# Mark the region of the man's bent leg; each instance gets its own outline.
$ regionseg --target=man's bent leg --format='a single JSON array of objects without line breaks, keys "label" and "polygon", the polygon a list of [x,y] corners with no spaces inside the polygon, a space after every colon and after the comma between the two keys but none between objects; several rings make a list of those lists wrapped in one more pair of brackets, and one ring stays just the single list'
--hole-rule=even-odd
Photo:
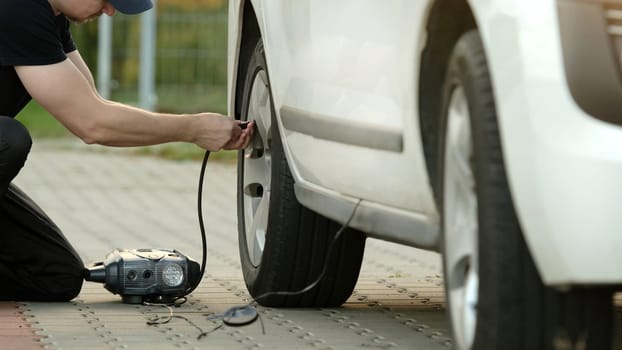
[{"label": "man's bent leg", "polygon": [[80,291],[83,280],[83,262],[58,228],[30,198],[15,186],[9,184],[22,167],[30,149],[31,139],[25,127],[13,119],[0,117],[0,288],[0,300],[57,301],[66,301],[75,297]]},{"label": "man's bent leg", "polygon": [[0,285],[0,300],[49,301],[68,301],[77,296],[81,289],[83,281],[84,267],[82,260],[58,228],[29,197],[12,184],[0,202],[0,226],[2,230],[0,237],[0,277],[2,281]]},{"label": "man's bent leg", "polygon": [[2,197],[7,190],[9,185],[23,166],[25,162],[32,145],[32,140],[28,131],[20,122],[12,118],[0,116],[0,197]]}]

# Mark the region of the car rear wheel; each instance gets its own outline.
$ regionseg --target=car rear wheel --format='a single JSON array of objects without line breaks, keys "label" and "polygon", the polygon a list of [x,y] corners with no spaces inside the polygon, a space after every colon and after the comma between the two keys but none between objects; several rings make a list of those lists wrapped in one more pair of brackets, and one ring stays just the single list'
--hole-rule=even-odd
[{"label": "car rear wheel", "polygon": [[478,32],[474,30],[464,34],[457,43],[451,57],[444,87],[442,151],[440,163],[442,178],[439,198],[442,210],[442,247],[448,308],[456,349],[598,349],[611,349],[613,312],[611,288],[583,288],[561,291],[544,286],[525,242],[516,216],[506,178],[493,93],[482,43]]},{"label": "car rear wheel", "polygon": [[255,120],[257,126],[254,139],[248,148],[240,153],[238,161],[238,217],[239,247],[244,278],[250,294],[255,298],[269,292],[301,290],[315,280],[320,274],[327,258],[328,266],[325,276],[317,286],[301,295],[293,296],[273,295],[261,298],[258,302],[268,306],[308,307],[315,306],[338,306],[344,303],[351,294],[357,281],[365,245],[365,236],[360,232],[347,228],[335,243],[331,255],[327,257],[329,247],[340,225],[300,205],[294,195],[294,181],[284,151],[272,103],[269,75],[266,67],[263,44],[259,40],[246,70],[241,115],[243,120]]}]

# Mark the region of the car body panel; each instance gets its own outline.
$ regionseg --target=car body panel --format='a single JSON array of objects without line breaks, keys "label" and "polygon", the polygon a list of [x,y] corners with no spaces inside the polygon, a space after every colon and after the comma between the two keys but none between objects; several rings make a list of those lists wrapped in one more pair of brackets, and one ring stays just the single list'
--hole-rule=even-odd
[{"label": "car body panel", "polygon": [[[362,208],[351,224],[378,238],[430,249],[438,248],[438,214],[427,174],[420,137],[417,100],[419,61],[431,1],[390,1],[337,1],[252,1],[266,50],[275,110],[296,184],[297,199],[312,209],[343,222],[356,201],[363,198]],[[593,118],[581,110],[573,100],[566,83],[557,14],[556,1],[469,1],[486,49],[495,97],[507,174],[516,210],[528,245],[545,284],[556,285],[622,284],[622,254],[617,253],[622,249],[622,215],[617,215],[622,189],[622,128]],[[235,83],[241,26],[230,22],[229,69],[230,109],[234,110]],[[241,19],[243,1],[231,0],[229,17]],[[375,142],[373,138],[391,139],[384,144]]]},{"label": "car body panel", "polygon": [[[299,129],[292,123],[282,123],[291,166],[299,179],[340,193],[398,208],[429,215],[436,215],[426,173],[417,130],[416,105],[416,82],[413,62],[418,55],[414,46],[405,44],[418,41],[414,34],[420,32],[412,16],[422,15],[424,2],[404,0],[388,2],[380,12],[376,1],[349,0],[345,1],[316,0],[288,1],[280,0],[261,3],[264,20],[264,44],[269,67],[279,67],[270,72],[273,100],[281,122],[292,120],[291,114],[284,111],[295,109],[302,112],[302,118],[317,116],[328,122],[328,129],[339,129],[338,134],[355,133],[362,139],[372,138],[375,132],[384,131],[400,135],[411,134],[403,139],[403,149],[391,151],[353,145],[345,140],[331,140],[316,132],[320,128]],[[369,164],[376,164],[371,170]]]},{"label": "car body panel", "polygon": [[622,282],[622,233],[622,219],[619,202],[622,197],[622,127],[602,122],[584,113],[574,102],[568,88],[564,69],[556,5],[556,1],[514,1],[498,2],[471,2],[486,47],[494,87],[501,135],[508,177],[517,213],[529,247],[545,282],[551,284],[613,284]]}]

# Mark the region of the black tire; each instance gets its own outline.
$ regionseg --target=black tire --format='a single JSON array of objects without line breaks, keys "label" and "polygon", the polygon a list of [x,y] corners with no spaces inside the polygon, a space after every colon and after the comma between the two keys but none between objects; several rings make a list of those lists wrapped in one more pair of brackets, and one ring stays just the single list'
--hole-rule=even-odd
[{"label": "black tire", "polygon": [[[439,165],[441,177],[445,177],[444,160],[445,154],[447,121],[451,94],[460,86],[464,92],[470,117],[472,154],[471,167],[475,182],[475,194],[477,201],[477,252],[479,281],[477,295],[475,336],[472,345],[463,348],[476,349],[590,349],[597,350],[610,349],[612,344],[613,312],[613,288],[578,288],[563,292],[544,286],[525,242],[514,208],[506,177],[503,155],[497,124],[497,117],[492,87],[483,45],[478,32],[473,30],[464,34],[456,44],[449,63],[443,94],[441,149]],[[448,269],[447,254],[443,254],[447,298],[450,311],[452,303],[450,292],[454,286]],[[444,216],[446,211],[444,202],[445,180],[441,179],[438,199]],[[454,319],[458,315],[450,315],[453,330],[456,335]],[[443,253],[447,247],[447,240],[443,237]]]},{"label": "black tire", "polygon": [[[244,173],[245,159],[241,151],[238,161],[238,217],[239,247],[244,279],[250,294],[255,298],[267,292],[288,291],[298,291],[310,284],[319,276],[324,266],[330,244],[341,225],[322,216],[300,205],[294,195],[294,181],[283,149],[270,92],[271,136],[267,143],[270,149],[254,153],[259,157],[271,153],[271,176],[269,213],[264,247],[260,263],[255,266],[252,261],[247,246],[244,207]],[[358,278],[365,244],[365,236],[360,232],[347,228],[335,243],[329,260],[326,274],[317,286],[301,295],[293,296],[272,295],[257,301],[262,305],[280,307],[332,307],[342,305],[351,295]],[[244,120],[248,117],[249,103],[253,83],[257,74],[262,71],[267,75],[263,44],[260,40],[256,46],[246,72],[241,115]]]}]

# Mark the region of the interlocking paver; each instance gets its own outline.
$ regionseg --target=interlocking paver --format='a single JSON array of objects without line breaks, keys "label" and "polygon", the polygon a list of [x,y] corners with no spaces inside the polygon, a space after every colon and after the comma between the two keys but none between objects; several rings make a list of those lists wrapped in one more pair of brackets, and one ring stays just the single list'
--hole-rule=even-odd
[{"label": "interlocking paver", "polygon": [[7,350],[26,350],[41,349],[42,345],[39,341],[40,336],[36,335],[35,329],[30,326],[27,318],[17,302],[0,302],[0,348]]},{"label": "interlocking paver", "polygon": [[[361,349],[446,349],[451,347],[443,294],[440,261],[438,254],[369,239],[359,282],[352,296],[343,307],[332,309],[290,309],[258,308],[265,330],[264,336],[260,322],[241,328],[221,327],[199,341],[200,330],[183,319],[175,318],[168,324],[149,326],[146,322],[149,317],[168,315],[164,307],[122,304],[120,298],[107,292],[100,284],[86,283],[78,298],[68,304],[27,303],[22,308],[47,349]],[[196,162],[176,162],[130,155],[125,151],[84,150],[82,146],[50,144],[36,143],[28,163],[16,182],[40,204],[63,230],[87,263],[100,260],[114,248],[138,248],[145,247],[174,248],[200,261],[200,240],[196,215],[196,189],[200,164]],[[212,329],[219,323],[208,320],[208,315],[221,312],[232,306],[243,304],[250,299],[242,278],[238,256],[235,194],[236,170],[234,165],[208,163],[204,195],[204,215],[207,228],[208,260],[204,281],[183,306],[174,309],[175,315],[185,317],[204,331]]]}]

